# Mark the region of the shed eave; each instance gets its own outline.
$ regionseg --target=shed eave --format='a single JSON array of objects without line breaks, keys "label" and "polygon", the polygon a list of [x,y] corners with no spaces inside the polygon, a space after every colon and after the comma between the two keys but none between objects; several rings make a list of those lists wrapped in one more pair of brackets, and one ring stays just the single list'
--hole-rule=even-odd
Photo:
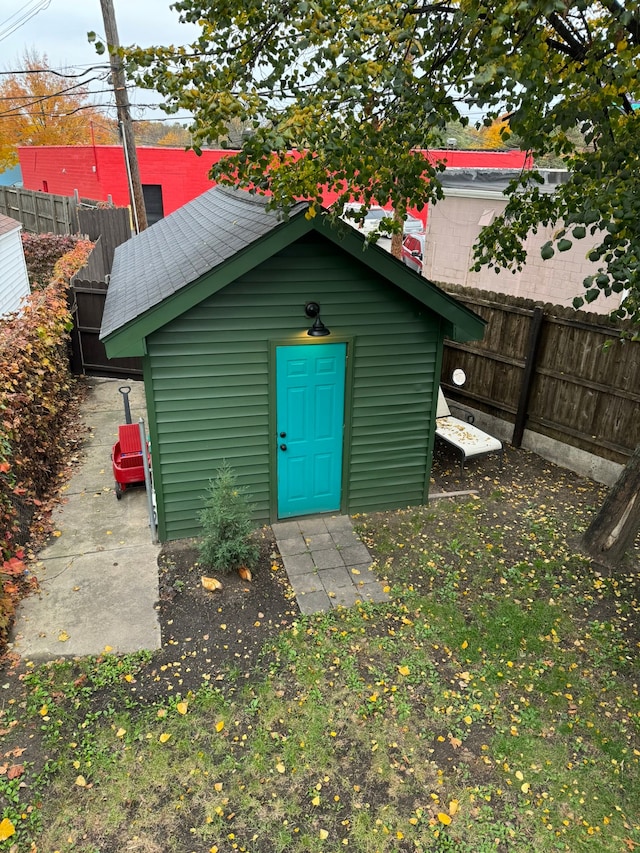
[{"label": "shed eave", "polygon": [[312,230],[316,230],[359,262],[373,270],[442,318],[444,334],[456,341],[462,342],[483,338],[485,321],[428,280],[414,272],[375,244],[365,246],[365,238],[346,223],[334,224],[327,213],[307,220],[305,210],[301,210],[227,260],[202,275],[138,316],[102,337],[108,358],[138,356],[146,354],[146,337],[217,292]]},{"label": "shed eave", "polygon": [[445,334],[459,343],[483,338],[486,321],[443,291],[435,284],[412,270],[375,244],[365,245],[366,241],[363,235],[345,223],[345,229],[331,225],[328,216],[314,218],[311,226],[365,265],[382,275],[403,291],[443,318]]},{"label": "shed eave", "polygon": [[311,224],[301,213],[284,222],[264,236],[249,244],[240,252],[191,282],[129,322],[101,337],[108,358],[145,355],[145,338],[172,320],[214,294],[311,230]]}]

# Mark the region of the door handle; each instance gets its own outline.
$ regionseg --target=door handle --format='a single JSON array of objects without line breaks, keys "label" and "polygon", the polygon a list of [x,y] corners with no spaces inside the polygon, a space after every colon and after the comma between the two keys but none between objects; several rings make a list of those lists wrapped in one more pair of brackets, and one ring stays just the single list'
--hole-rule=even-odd
[{"label": "door handle", "polygon": [[283,451],[286,451],[287,449],[287,445],[283,443],[280,445],[280,449]]}]

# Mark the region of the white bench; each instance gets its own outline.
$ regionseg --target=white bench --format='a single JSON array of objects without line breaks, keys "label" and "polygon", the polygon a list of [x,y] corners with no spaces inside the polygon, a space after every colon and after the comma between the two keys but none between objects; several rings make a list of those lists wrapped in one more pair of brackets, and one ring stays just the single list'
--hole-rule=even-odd
[{"label": "white bench", "polygon": [[500,453],[500,466],[502,466],[503,456],[503,446],[501,441],[491,436],[471,423],[452,416],[447,401],[439,387],[436,417],[436,437],[448,443],[461,454],[461,469],[467,460],[492,453]]}]

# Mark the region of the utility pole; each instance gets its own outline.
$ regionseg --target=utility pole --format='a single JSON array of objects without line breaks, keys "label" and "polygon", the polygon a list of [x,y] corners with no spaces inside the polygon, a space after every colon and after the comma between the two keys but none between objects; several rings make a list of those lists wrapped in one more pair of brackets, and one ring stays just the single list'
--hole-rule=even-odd
[{"label": "utility pole", "polygon": [[130,111],[130,106],[126,86],[126,81],[121,59],[117,52],[120,45],[117,29],[113,4],[113,0],[100,0],[110,61],[111,72],[117,108],[118,122],[123,146],[134,225],[137,233],[147,228],[147,221]]}]

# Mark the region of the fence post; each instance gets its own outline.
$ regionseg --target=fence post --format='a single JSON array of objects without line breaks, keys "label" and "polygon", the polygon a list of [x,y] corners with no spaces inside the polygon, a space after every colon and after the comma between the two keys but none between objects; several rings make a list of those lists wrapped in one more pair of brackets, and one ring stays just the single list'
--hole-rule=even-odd
[{"label": "fence post", "polygon": [[519,397],[512,440],[512,445],[518,449],[521,445],[526,422],[531,389],[535,373],[538,347],[544,315],[544,309],[537,305],[533,311],[527,346],[524,370]]}]

